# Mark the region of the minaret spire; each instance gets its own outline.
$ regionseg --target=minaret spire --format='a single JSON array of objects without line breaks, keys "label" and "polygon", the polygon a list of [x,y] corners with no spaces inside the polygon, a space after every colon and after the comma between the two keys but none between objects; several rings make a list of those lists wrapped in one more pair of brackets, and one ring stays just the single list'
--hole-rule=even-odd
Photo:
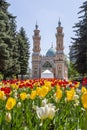
[{"label": "minaret spire", "polygon": [[59,17],[58,26],[61,27],[61,22]]},{"label": "minaret spire", "polygon": [[35,29],[37,30],[38,29],[37,20],[36,22]]}]

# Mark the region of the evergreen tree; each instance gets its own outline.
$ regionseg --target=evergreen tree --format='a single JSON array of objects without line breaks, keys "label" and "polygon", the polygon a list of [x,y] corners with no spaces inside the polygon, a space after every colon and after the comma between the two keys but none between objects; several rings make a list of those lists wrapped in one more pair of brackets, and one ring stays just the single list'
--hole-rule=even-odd
[{"label": "evergreen tree", "polygon": [[74,66],[76,68],[79,73],[83,75],[87,73],[87,1],[83,2],[83,4],[84,5],[80,6],[81,11],[77,14],[81,14],[81,16],[79,18],[79,22],[75,24],[76,25],[72,28],[78,28],[75,30],[73,31],[77,34],[75,34],[75,38],[71,38],[73,39],[72,45],[73,49],[73,52],[71,57],[75,59]]},{"label": "evergreen tree", "polygon": [[13,50],[13,60],[12,71],[11,72],[12,74],[17,76],[20,72],[20,68],[19,57],[18,42],[17,37],[16,27],[16,23],[15,18],[17,17],[12,17],[10,20],[11,34],[10,34],[12,37],[12,41],[14,42],[13,45],[14,43]]},{"label": "evergreen tree", "polygon": [[74,80],[80,76],[79,74],[74,67],[72,62],[71,62],[69,63],[68,64],[68,78],[72,80]]},{"label": "evergreen tree", "polygon": [[23,27],[22,26],[18,34],[18,38],[19,50],[20,55],[19,59],[20,65],[20,73],[21,75],[25,75],[27,72],[28,67],[29,55],[30,55],[29,50],[30,46],[29,41],[26,35],[26,33]]},{"label": "evergreen tree", "polygon": [[9,5],[5,0],[1,0],[0,3],[0,71],[4,76],[5,79],[7,77],[11,67],[12,67],[12,53],[13,51],[12,52],[13,45],[11,41],[10,32],[10,27],[9,20],[11,16],[8,12],[7,10],[9,6]]}]

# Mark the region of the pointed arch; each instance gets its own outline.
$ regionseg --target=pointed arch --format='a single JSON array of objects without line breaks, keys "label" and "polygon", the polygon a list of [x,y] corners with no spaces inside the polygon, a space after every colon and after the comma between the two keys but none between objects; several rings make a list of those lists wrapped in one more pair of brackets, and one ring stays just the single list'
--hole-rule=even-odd
[{"label": "pointed arch", "polygon": [[52,68],[52,64],[51,66],[50,62],[46,61],[43,65],[42,67],[47,68]]}]

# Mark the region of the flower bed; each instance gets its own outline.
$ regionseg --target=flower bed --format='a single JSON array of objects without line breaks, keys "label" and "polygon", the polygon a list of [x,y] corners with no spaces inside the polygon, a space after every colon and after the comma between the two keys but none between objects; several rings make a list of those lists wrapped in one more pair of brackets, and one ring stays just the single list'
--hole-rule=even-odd
[{"label": "flower bed", "polygon": [[80,90],[79,87],[80,83],[75,81],[69,81],[54,79],[36,79],[34,80],[9,80],[0,82],[0,130],[50,130],[86,130],[87,128],[87,123],[86,125],[87,119],[87,91],[85,87],[85,82],[84,85]]}]

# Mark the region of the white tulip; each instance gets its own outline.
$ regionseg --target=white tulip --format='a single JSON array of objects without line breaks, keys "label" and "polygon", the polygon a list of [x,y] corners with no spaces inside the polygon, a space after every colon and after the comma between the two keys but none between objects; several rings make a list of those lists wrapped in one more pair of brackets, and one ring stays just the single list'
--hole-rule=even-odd
[{"label": "white tulip", "polygon": [[48,118],[53,119],[53,118],[55,115],[55,109],[54,108],[50,108],[49,111]]},{"label": "white tulip", "polygon": [[40,118],[42,120],[48,118],[53,119],[53,118],[55,115],[55,106],[52,105],[54,104],[49,104],[51,103],[44,105],[44,107],[37,107],[36,110],[38,118]]},{"label": "white tulip", "polygon": [[42,104],[40,105],[45,106],[47,102],[47,101],[46,97],[43,101],[42,99]]},{"label": "white tulip", "polygon": [[74,100],[78,100],[79,98],[79,97],[76,93],[74,96]]},{"label": "white tulip", "polygon": [[21,106],[21,102],[18,102],[17,104],[17,108],[20,108]]},{"label": "white tulip", "polygon": [[6,112],[6,114],[5,118],[7,122],[10,122],[11,120],[11,113],[10,112]]},{"label": "white tulip", "polygon": [[55,109],[55,106],[53,104],[49,103],[48,102],[48,107],[51,108]]},{"label": "white tulip", "polygon": [[46,119],[48,115],[48,106],[46,105],[43,107],[37,107],[36,110],[38,117],[43,120],[44,119]]}]

